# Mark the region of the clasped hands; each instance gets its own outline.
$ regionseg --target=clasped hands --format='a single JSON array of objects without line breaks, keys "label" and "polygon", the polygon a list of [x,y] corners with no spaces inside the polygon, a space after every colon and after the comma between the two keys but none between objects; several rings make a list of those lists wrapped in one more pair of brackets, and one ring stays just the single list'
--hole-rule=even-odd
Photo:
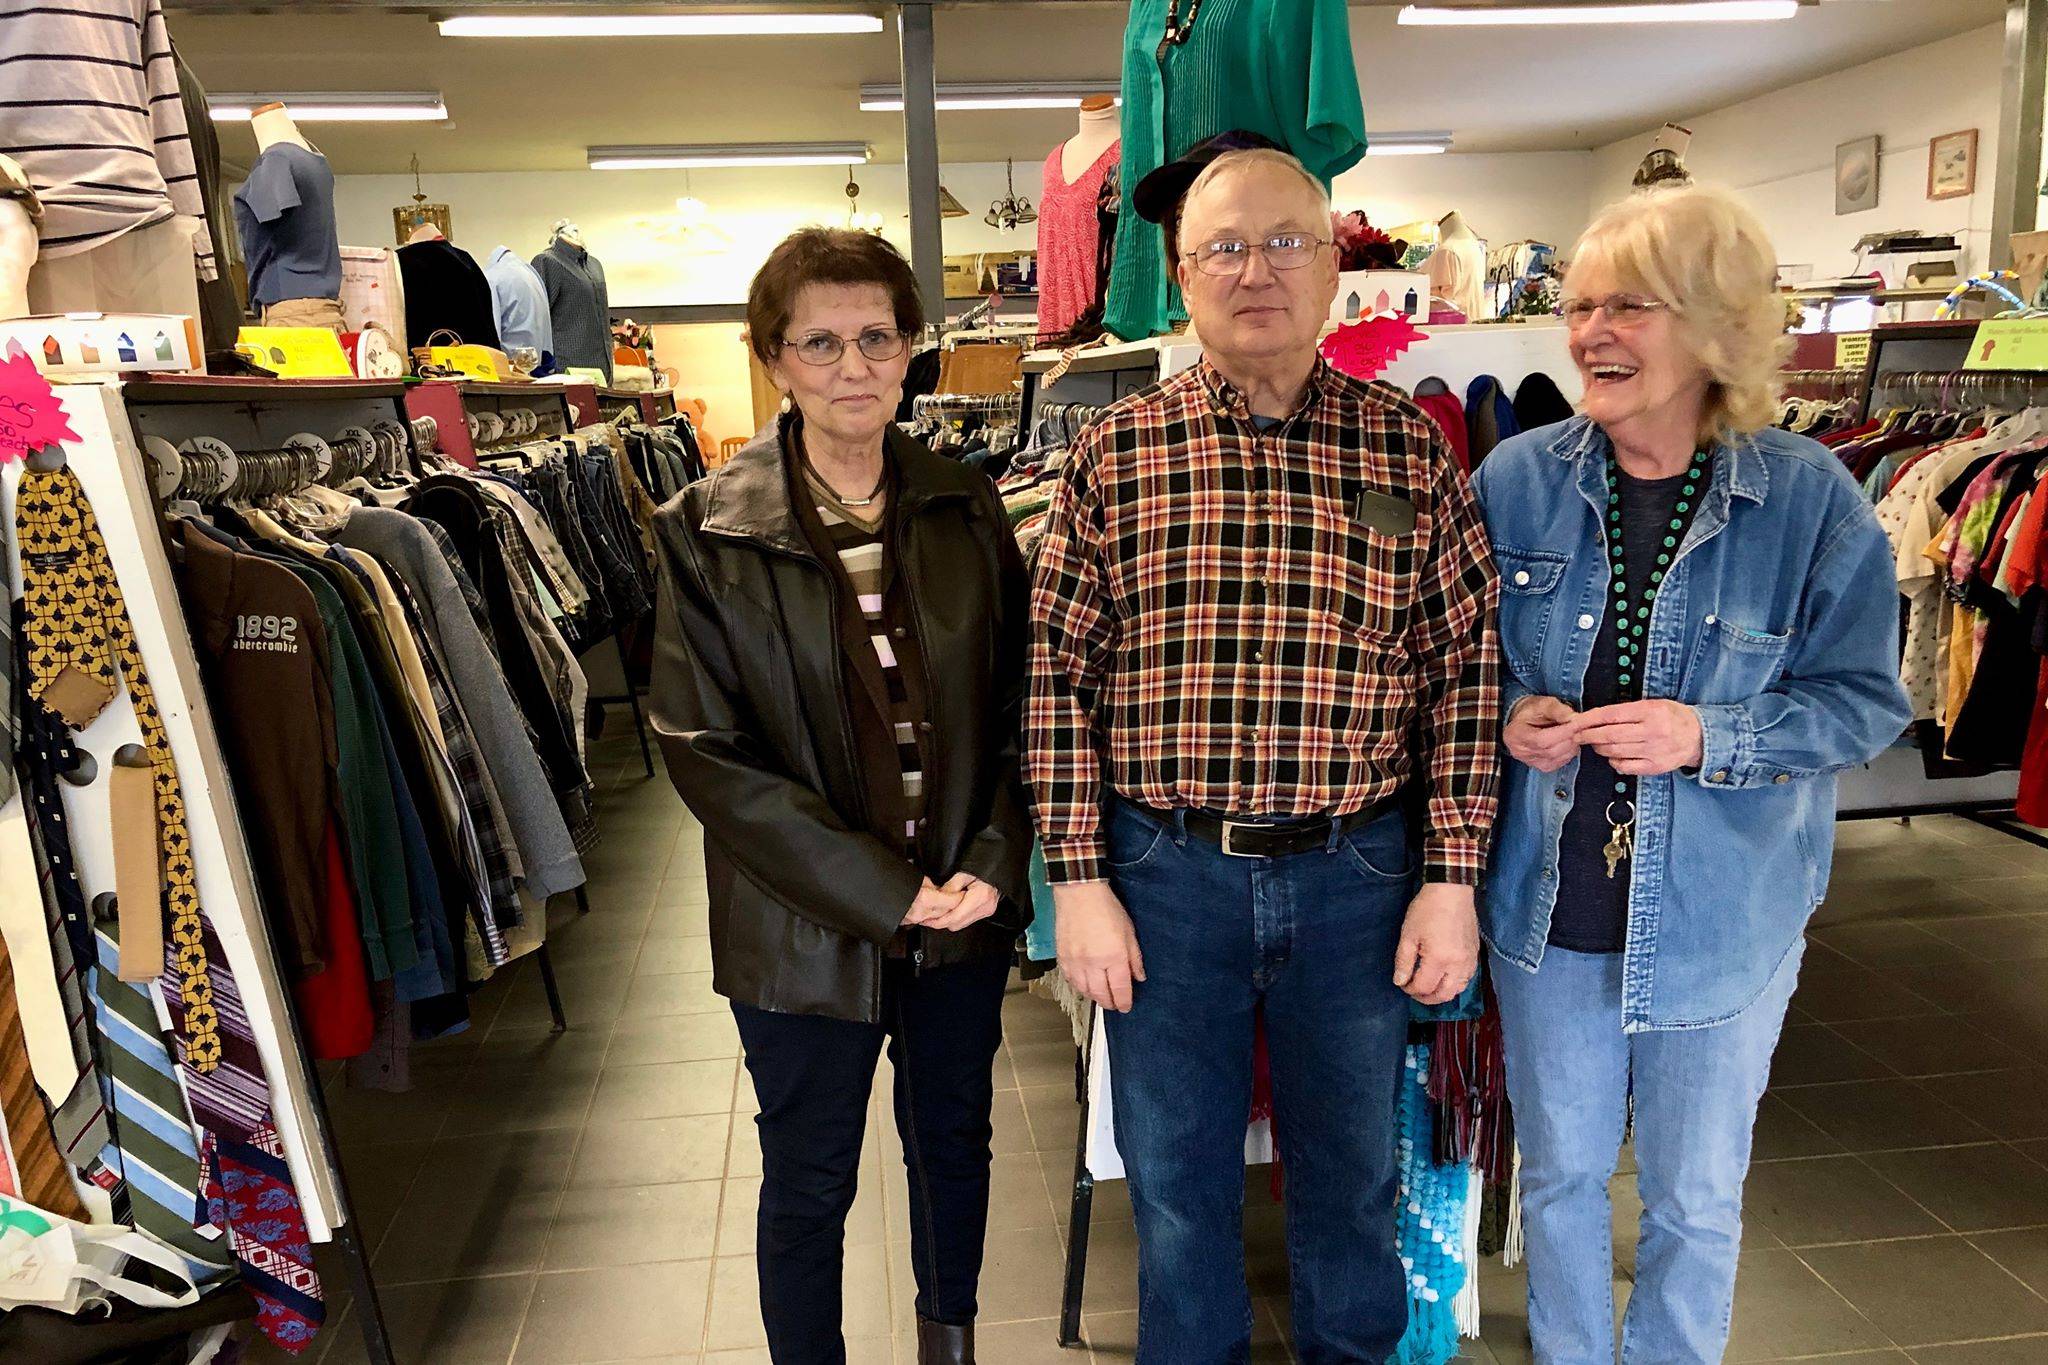
[{"label": "clasped hands", "polygon": [[901,924],[902,928],[921,928],[953,932],[962,930],[993,915],[1001,898],[994,887],[963,870],[941,887],[926,878]]},{"label": "clasped hands", "polygon": [[1510,713],[1502,739],[1512,758],[1542,773],[1556,772],[1575,759],[1581,747],[1589,747],[1608,761],[1619,775],[1640,777],[1660,775],[1701,765],[1704,739],[1700,717],[1692,707],[1670,700],[1643,700],[1578,711],[1556,697],[1533,696],[1520,701]]}]

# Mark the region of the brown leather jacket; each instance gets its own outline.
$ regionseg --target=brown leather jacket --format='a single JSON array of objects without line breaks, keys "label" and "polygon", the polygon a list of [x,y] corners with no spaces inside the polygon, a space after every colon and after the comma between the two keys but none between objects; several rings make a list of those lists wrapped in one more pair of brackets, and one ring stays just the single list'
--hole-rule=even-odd
[{"label": "brown leather jacket", "polygon": [[779,427],[764,432],[728,463],[669,502],[654,518],[660,572],[650,709],[672,780],[705,829],[715,990],[732,1000],[780,1012],[880,1022],[883,948],[896,932],[926,875],[941,884],[962,869],[997,888],[1004,900],[994,918],[964,933],[918,932],[911,950],[921,969],[1011,949],[1028,916],[1029,817],[1019,770],[1019,741],[1026,670],[1028,579],[999,502],[986,478],[891,429],[888,440],[898,472],[897,551],[924,659],[933,735],[925,778],[928,804],[923,867],[871,833],[843,669],[838,589],[795,518]]}]

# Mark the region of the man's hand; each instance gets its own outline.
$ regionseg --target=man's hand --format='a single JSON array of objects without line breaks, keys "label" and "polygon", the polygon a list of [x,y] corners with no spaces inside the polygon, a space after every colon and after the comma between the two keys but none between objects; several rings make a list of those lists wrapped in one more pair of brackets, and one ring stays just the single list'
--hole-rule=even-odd
[{"label": "man's hand", "polygon": [[1645,700],[1597,708],[1579,717],[1578,742],[1588,745],[1611,763],[1617,773],[1629,776],[1653,776],[1700,765],[1703,755],[1703,730],[1698,714],[1689,706],[1670,700]]},{"label": "man's hand", "polygon": [[922,927],[953,914],[960,909],[965,898],[960,892],[940,888],[927,877],[901,923],[902,928]]},{"label": "man's hand", "polygon": [[1439,1005],[1454,999],[1463,991],[1477,970],[1480,943],[1473,889],[1465,885],[1435,883],[1423,885],[1406,914],[1394,964],[1393,983],[1421,1005]]},{"label": "man's hand", "polygon": [[1539,772],[1550,773],[1563,768],[1576,757],[1581,741],[1579,726],[1583,718],[1564,702],[1554,697],[1536,696],[1523,699],[1512,710],[1503,731],[1504,744],[1513,758]]},{"label": "man's hand", "polygon": [[1106,881],[1055,886],[1057,956],[1063,975],[1076,992],[1104,1008],[1128,1013],[1133,1003],[1133,983],[1145,980],[1142,955],[1128,914]]},{"label": "man's hand", "polygon": [[999,906],[1000,896],[994,887],[963,871],[951,878],[941,890],[961,897],[959,908],[948,914],[925,921],[922,927],[937,931],[958,932],[991,916]]}]

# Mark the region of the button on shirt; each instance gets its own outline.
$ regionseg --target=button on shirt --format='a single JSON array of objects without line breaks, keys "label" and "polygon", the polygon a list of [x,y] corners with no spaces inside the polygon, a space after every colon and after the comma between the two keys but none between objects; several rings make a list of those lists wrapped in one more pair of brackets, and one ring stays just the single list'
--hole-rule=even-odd
[{"label": "button on shirt", "polygon": [[[1424,871],[1428,881],[1476,883],[1495,811],[1498,691],[1497,578],[1469,487],[1434,425],[1389,387],[1352,380],[1319,363],[1302,410],[1272,429],[1257,431],[1242,398],[1206,363],[1115,405],[1077,441],[1052,500],[1036,573],[1027,760],[1052,882],[1096,881],[1104,877],[1101,805],[1107,789],[1152,807],[1192,807],[1266,819],[1352,814],[1421,776],[1429,792]],[[1367,491],[1414,506],[1412,530],[1363,505]]]}]

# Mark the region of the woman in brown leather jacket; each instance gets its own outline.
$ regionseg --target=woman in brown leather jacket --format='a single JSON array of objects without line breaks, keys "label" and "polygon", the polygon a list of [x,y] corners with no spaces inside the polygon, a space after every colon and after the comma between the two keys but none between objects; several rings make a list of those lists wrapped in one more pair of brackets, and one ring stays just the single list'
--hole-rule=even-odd
[{"label": "woman in brown leather jacket", "polygon": [[783,415],[730,462],[668,504],[656,518],[661,586],[652,692],[653,715],[674,784],[705,828],[715,988],[731,1001],[758,1096],[764,1171],[756,1244],[764,1322],[776,1365],[842,1365],[841,1252],[878,1052],[887,1041],[908,1178],[921,1362],[970,1363],[989,1191],[993,1061],[1011,952],[1026,917],[1029,832],[1018,767],[1028,581],[992,486],[982,474],[933,454],[892,425],[912,344],[924,323],[912,273],[895,248],[869,234],[814,227],[779,244],[753,282],[747,307],[752,348],[788,401]]}]

